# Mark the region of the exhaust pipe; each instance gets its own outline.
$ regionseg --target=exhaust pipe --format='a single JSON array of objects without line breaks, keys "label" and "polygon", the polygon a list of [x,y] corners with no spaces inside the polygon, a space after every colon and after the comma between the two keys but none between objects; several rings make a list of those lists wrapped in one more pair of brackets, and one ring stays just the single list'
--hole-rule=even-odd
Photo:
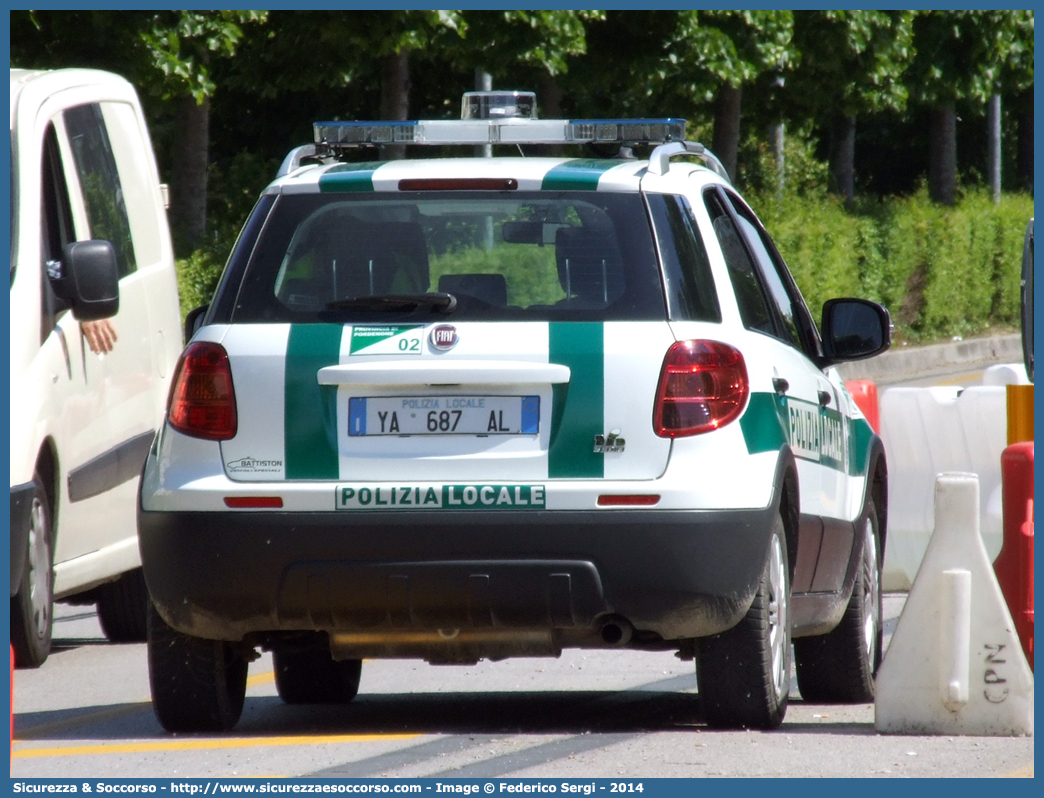
[{"label": "exhaust pipe", "polygon": [[607,646],[614,647],[621,647],[627,645],[630,641],[632,637],[634,629],[631,623],[625,618],[618,616],[612,616],[603,623],[600,630],[600,635],[602,640]]}]

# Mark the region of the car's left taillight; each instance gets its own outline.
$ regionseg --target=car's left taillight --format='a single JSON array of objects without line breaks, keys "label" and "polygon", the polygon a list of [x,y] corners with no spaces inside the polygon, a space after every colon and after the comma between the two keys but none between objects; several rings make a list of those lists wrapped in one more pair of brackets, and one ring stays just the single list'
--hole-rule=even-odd
[{"label": "car's left taillight", "polygon": [[187,435],[212,440],[228,440],[236,435],[238,424],[235,393],[228,356],[223,347],[213,342],[196,342],[189,345],[181,356],[173,378],[168,404],[168,421],[173,428]]},{"label": "car's left taillight", "polygon": [[690,340],[676,342],[667,352],[663,364],[655,403],[653,423],[655,433],[661,437],[683,437],[713,431],[735,420],[743,411],[749,392],[748,377],[742,353],[731,345],[711,340]]}]

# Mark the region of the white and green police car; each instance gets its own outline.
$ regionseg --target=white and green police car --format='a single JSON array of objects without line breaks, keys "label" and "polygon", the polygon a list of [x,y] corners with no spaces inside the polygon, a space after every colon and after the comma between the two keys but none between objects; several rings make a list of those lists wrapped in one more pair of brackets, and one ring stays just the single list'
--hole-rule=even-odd
[{"label": "white and green police car", "polygon": [[[461,121],[316,124],[316,144],[293,151],[245,224],[209,307],[189,319],[195,331],[174,378],[166,422],[144,466],[139,517],[142,557],[151,599],[149,663],[154,708],[168,730],[226,729],[235,724],[243,707],[247,665],[259,649],[273,651],[279,695],[289,703],[347,702],[357,693],[362,658],[418,658],[440,664],[526,656],[556,656],[566,647],[671,650],[695,660],[704,721],[716,726],[778,727],[788,701],[792,636],[800,690],[806,700],[871,701],[881,642],[880,568],[885,536],[886,472],[883,448],[831,365],[877,354],[891,341],[887,311],[856,298],[830,301],[817,328],[772,241],[711,153],[684,139],[684,120],[539,120],[529,94],[467,95]],[[510,146],[523,154],[534,145],[586,143],[611,146],[618,158],[478,157],[351,161],[374,144]],[[653,147],[646,161],[630,157],[631,147]]]}]

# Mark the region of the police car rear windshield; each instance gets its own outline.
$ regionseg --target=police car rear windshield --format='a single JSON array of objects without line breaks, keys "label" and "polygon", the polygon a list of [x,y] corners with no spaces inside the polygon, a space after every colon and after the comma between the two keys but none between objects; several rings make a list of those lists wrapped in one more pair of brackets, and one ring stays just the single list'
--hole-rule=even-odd
[{"label": "police car rear windshield", "polygon": [[402,192],[391,196],[282,195],[273,203],[250,260],[231,317],[237,323],[289,322],[293,323],[445,318],[487,320],[664,320],[667,315],[656,254],[644,203],[640,194],[580,192],[442,192]]}]

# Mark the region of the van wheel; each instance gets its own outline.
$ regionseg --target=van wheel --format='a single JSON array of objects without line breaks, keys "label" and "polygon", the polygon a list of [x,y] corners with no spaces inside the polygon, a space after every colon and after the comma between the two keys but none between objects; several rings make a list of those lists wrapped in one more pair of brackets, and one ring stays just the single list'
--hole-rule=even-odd
[{"label": "van wheel", "polygon": [[149,676],[154,711],[163,728],[172,732],[208,732],[229,730],[236,724],[242,712],[245,698],[248,662],[231,643],[197,638],[179,633],[164,622],[150,601],[148,607],[148,654]]},{"label": "van wheel", "polygon": [[16,668],[36,668],[43,664],[51,651],[53,623],[53,544],[51,505],[40,473],[34,473],[33,479],[35,487],[30,518],[29,538],[21,583],[11,601],[11,642],[15,652]]},{"label": "van wheel", "polygon": [[318,644],[303,648],[280,649],[273,652],[276,688],[281,699],[288,704],[342,704],[350,702],[357,695],[361,676],[361,660],[355,659],[338,661],[333,659],[325,642],[325,638]]},{"label": "van wheel", "polygon": [[722,633],[697,640],[697,682],[704,718],[710,726],[717,728],[750,728],[773,729],[782,723],[788,704],[790,669],[790,586],[783,520],[777,515],[770,540],[768,561],[757,593],[745,617],[734,627]]},{"label": "van wheel", "polygon": [[803,700],[814,703],[868,703],[874,700],[874,678],[882,656],[883,620],[881,584],[879,521],[873,499],[868,499],[862,537],[860,563],[849,604],[839,625],[828,634],[814,637],[800,638],[794,642],[798,686]]},{"label": "van wheel", "polygon": [[149,598],[142,568],[137,568],[122,575],[116,581],[103,585],[98,589],[97,608],[98,619],[104,634],[109,641],[115,643],[136,643],[145,642],[147,638],[147,606]]}]

